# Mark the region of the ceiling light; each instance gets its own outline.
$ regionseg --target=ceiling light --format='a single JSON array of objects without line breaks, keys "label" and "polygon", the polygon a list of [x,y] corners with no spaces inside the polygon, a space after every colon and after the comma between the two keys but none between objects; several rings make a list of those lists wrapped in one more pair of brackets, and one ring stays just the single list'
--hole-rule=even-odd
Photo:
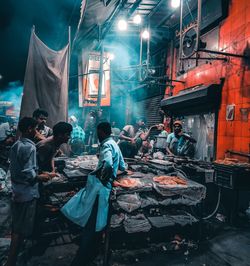
[{"label": "ceiling light", "polygon": [[171,6],[174,8],[178,8],[180,5],[180,1],[182,0],[171,0]]},{"label": "ceiling light", "polygon": [[142,20],[141,16],[138,14],[134,16],[133,21],[135,24],[140,24]]},{"label": "ceiling light", "polygon": [[118,22],[118,29],[121,31],[126,31],[127,29],[127,21],[123,19],[120,19]]},{"label": "ceiling light", "polygon": [[149,39],[150,35],[150,34],[148,30],[144,30],[142,33],[142,38],[145,39]]},{"label": "ceiling light", "polygon": [[109,57],[110,60],[114,60],[115,56],[113,53],[109,53],[108,57]]}]

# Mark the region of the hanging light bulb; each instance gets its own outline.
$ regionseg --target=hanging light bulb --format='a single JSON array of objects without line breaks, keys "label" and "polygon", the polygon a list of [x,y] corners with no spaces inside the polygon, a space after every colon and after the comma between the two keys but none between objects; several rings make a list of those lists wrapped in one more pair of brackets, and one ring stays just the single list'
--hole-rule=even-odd
[{"label": "hanging light bulb", "polygon": [[118,29],[121,31],[126,31],[127,29],[127,21],[124,19],[120,19],[118,22]]},{"label": "hanging light bulb", "polygon": [[150,35],[150,34],[148,30],[144,30],[142,33],[142,38],[145,39],[149,39]]},{"label": "hanging light bulb", "polygon": [[174,8],[178,8],[180,5],[180,1],[182,0],[171,0],[171,6]]},{"label": "hanging light bulb", "polygon": [[114,60],[115,56],[113,53],[109,53],[109,55],[108,55],[110,60]]},{"label": "hanging light bulb", "polygon": [[136,24],[140,24],[142,20],[141,16],[138,14],[133,17],[133,22]]}]

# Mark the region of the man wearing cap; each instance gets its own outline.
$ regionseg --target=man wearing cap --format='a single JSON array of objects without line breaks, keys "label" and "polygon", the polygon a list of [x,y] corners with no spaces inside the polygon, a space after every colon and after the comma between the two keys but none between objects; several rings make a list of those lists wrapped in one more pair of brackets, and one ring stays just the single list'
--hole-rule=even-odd
[{"label": "man wearing cap", "polygon": [[194,151],[194,147],[193,145],[196,141],[187,134],[183,133],[182,126],[182,122],[178,120],[176,120],[173,125],[174,129],[174,132],[170,133],[168,136],[167,141],[167,145],[166,150],[169,155],[188,156],[193,156]]},{"label": "man wearing cap", "polygon": [[83,129],[78,125],[78,121],[76,117],[73,114],[69,119],[69,123],[72,125],[73,129],[72,133],[71,134],[71,138],[70,143],[72,152],[77,155],[81,155],[84,150],[85,133]]}]

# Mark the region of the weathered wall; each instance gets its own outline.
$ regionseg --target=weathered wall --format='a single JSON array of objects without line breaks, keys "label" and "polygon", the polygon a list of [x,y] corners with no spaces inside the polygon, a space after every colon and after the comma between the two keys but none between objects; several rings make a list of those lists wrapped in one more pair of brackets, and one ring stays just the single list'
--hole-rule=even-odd
[{"label": "weathered wall", "polygon": [[[222,91],[222,100],[219,112],[218,120],[217,143],[217,159],[224,158],[226,150],[232,150],[245,153],[250,153],[250,129],[249,125],[250,101],[250,66],[242,58],[230,57],[228,62],[216,61],[211,61],[213,64],[203,64],[189,71],[178,78],[186,82],[185,85],[177,83],[175,85],[174,94],[183,89],[192,86],[203,83],[220,83],[220,78],[225,77],[225,82]],[[226,52],[240,54],[247,50],[250,40],[250,0],[232,0],[230,4],[228,17],[219,25],[219,50]],[[235,116],[233,121],[226,121],[226,106],[230,104],[235,104]],[[248,108],[249,112],[246,121],[241,114],[242,108]],[[174,78],[176,78],[176,68],[175,68]],[[168,65],[170,62],[170,58],[168,58]]]}]

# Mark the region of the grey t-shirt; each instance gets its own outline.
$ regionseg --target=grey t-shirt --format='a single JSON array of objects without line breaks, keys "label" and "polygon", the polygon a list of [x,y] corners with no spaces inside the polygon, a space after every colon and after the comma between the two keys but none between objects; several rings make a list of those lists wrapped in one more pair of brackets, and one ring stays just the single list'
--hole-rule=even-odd
[{"label": "grey t-shirt", "polygon": [[37,170],[36,149],[35,145],[30,139],[22,138],[16,142],[11,148],[10,155],[10,169],[12,185],[13,200],[17,202],[25,202],[30,201],[34,198],[39,198],[38,184],[36,178],[37,174]]}]

